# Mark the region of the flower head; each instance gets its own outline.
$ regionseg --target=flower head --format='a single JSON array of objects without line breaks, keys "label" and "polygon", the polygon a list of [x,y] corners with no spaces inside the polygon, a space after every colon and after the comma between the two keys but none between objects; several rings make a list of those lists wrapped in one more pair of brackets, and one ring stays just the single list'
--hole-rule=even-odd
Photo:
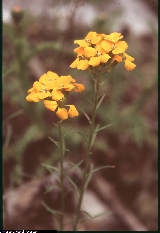
[{"label": "flower head", "polygon": [[[56,73],[49,71],[48,72],[40,77],[39,81],[35,81],[33,84],[33,87],[28,90],[28,94],[26,98],[27,101],[32,102],[40,102],[43,98],[44,100],[44,104],[46,108],[52,111],[55,111],[57,116],[61,119],[64,120],[68,118],[69,115],[72,118],[76,116],[78,116],[78,112],[75,106],[73,105],[65,105],[66,100],[68,95],[70,91],[77,92],[81,92],[84,90],[84,86],[81,84],[76,83],[76,80],[74,79],[69,75],[65,76],[61,76],[59,77]],[[63,107],[67,106],[71,107],[68,110]]]},{"label": "flower head", "polygon": [[81,40],[75,40],[74,43],[79,45],[79,47],[75,48],[74,51],[77,55],[77,58],[74,60],[70,66],[72,68],[76,68],[82,70],[90,69],[90,67],[99,67],[102,63],[104,68],[105,67],[109,70],[110,67],[114,61],[118,59],[118,62],[124,62],[126,70],[131,70],[135,68],[137,66],[129,59],[126,55],[125,51],[127,50],[128,46],[128,45],[125,41],[121,41],[122,37],[124,36],[120,34],[122,33],[115,32],[110,34],[111,35],[99,34],[98,34],[92,31],[87,34],[85,38]]}]

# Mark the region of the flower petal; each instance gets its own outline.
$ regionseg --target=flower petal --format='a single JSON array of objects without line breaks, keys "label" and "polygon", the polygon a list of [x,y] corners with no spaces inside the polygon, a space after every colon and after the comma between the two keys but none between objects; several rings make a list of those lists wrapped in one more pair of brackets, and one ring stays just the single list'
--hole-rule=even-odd
[{"label": "flower petal", "polygon": [[106,63],[111,57],[107,54],[102,54],[104,55],[99,56],[100,60],[102,63]]},{"label": "flower petal", "polygon": [[58,106],[57,102],[56,101],[44,100],[44,104],[46,108],[54,112]]},{"label": "flower petal", "polygon": [[91,57],[89,63],[89,65],[92,65],[94,67],[99,65],[100,63],[100,58],[98,57]]},{"label": "flower petal", "polygon": [[75,83],[74,86],[76,87],[72,90],[76,92],[80,92],[84,91],[85,88],[84,85]]},{"label": "flower petal", "polygon": [[78,56],[80,56],[84,55],[84,48],[82,47],[77,47],[79,48],[75,48],[74,51],[74,52],[78,54]]},{"label": "flower petal", "polygon": [[71,107],[69,108],[68,112],[68,115],[72,118],[78,116],[79,114],[75,106],[73,105],[66,105]]},{"label": "flower petal", "polygon": [[79,58],[76,58],[75,62],[74,60],[73,63],[68,67],[73,68],[77,68],[77,67],[79,63]]},{"label": "flower petal", "polygon": [[93,44],[97,44],[99,41],[100,43],[101,37],[102,36],[97,36],[91,40],[92,45]]},{"label": "flower petal", "polygon": [[38,93],[37,92],[33,92],[27,96],[26,99],[28,102],[40,102],[40,100],[38,96]]},{"label": "flower petal", "polygon": [[57,101],[62,99],[64,96],[64,94],[59,90],[54,89],[51,94],[52,94],[52,99]]},{"label": "flower petal", "polygon": [[78,69],[82,70],[86,70],[88,67],[89,66],[88,61],[87,59],[83,60],[80,60],[78,65],[77,68]]},{"label": "flower petal", "polygon": [[86,39],[92,39],[96,37],[97,33],[92,31],[90,31],[85,38]]},{"label": "flower petal", "polygon": [[44,85],[37,81],[36,80],[33,84],[33,89],[34,87],[35,91],[39,92],[46,89]]},{"label": "flower petal", "polygon": [[56,115],[61,119],[64,120],[68,118],[68,113],[66,109],[64,108],[58,108],[57,113],[56,111]]},{"label": "flower petal", "polygon": [[111,51],[113,47],[113,43],[109,41],[103,41],[101,44],[103,49],[104,49],[107,53]]},{"label": "flower petal", "polygon": [[95,48],[90,47],[86,47],[85,49],[84,47],[84,53],[87,58],[89,58],[95,56],[97,52]]},{"label": "flower petal", "polygon": [[114,32],[114,33],[110,33],[112,34],[106,36],[105,39],[106,39],[115,43],[122,38],[124,37],[120,34],[122,33]]},{"label": "flower petal", "polygon": [[38,93],[38,97],[40,100],[43,99],[48,98],[46,97],[51,97],[51,93],[48,91],[46,92],[38,92],[37,95]]},{"label": "flower petal", "polygon": [[118,62],[122,62],[122,57],[118,55],[114,55],[112,58],[113,62],[115,60]]},{"label": "flower petal", "polygon": [[76,40],[75,39],[74,44],[77,44],[81,46],[82,47],[87,47],[88,45],[88,43],[84,40]]},{"label": "flower petal", "polygon": [[128,55],[129,54],[124,53],[125,58],[131,61],[134,61],[134,58],[133,57]]},{"label": "flower petal", "polygon": [[125,69],[129,71],[133,70],[136,66],[135,64],[130,61],[131,60],[126,59],[125,62]]},{"label": "flower petal", "polygon": [[118,41],[115,45],[115,49],[113,49],[112,53],[114,54],[118,54],[122,53],[128,48],[128,44],[124,41]]}]

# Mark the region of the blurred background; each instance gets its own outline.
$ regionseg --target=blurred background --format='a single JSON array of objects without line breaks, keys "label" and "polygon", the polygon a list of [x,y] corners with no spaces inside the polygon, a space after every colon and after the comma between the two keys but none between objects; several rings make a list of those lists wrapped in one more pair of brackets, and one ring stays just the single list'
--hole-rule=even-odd
[{"label": "blurred background", "polygon": [[[58,133],[55,126],[56,120],[55,114],[44,108],[43,103],[28,103],[25,98],[28,90],[36,80],[47,71],[52,71],[62,75],[71,75],[80,83],[84,84],[86,88],[84,94],[87,98],[91,98],[92,82],[87,71],[80,71],[69,68],[76,56],[73,51],[75,47],[73,40],[84,38],[89,31],[108,34],[116,31],[121,32],[129,46],[127,53],[135,58],[136,69],[128,73],[120,63],[109,75],[109,79],[102,88],[102,92],[107,93],[99,109],[96,121],[102,125],[113,124],[108,128],[99,132],[93,148],[92,162],[96,167],[106,165],[115,165],[114,169],[109,168],[97,172],[86,193],[83,203],[83,209],[93,217],[107,210],[107,214],[83,223],[79,226],[79,230],[139,230],[154,231],[158,230],[157,215],[158,210],[157,191],[157,68],[157,55],[158,1],[132,0],[55,0],[39,1],[3,0],[3,7],[3,181],[4,203],[4,229],[52,229],[56,228],[53,216],[41,203],[42,200],[54,209],[58,210],[59,190],[54,190],[46,194],[45,190],[55,182],[51,177],[49,172],[40,164],[45,163],[57,166],[58,162],[58,153],[57,148],[48,137],[58,140]],[[88,132],[88,121],[82,113],[77,118],[68,120],[63,123],[67,130],[72,132],[66,136],[66,144],[70,151],[66,153],[66,161],[78,162],[83,159],[85,148],[84,141],[77,132]],[[71,94],[68,102],[82,107],[90,115],[91,108],[81,94]],[[67,198],[66,212],[73,215],[75,210],[75,201],[74,196],[70,194]],[[73,177],[78,181],[79,177],[73,173]]]}]

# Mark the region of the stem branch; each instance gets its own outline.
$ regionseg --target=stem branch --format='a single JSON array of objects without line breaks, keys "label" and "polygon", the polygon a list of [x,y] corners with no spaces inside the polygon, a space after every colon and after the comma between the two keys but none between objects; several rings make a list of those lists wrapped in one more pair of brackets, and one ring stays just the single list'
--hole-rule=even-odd
[{"label": "stem branch", "polygon": [[73,227],[73,231],[76,231],[77,229],[77,225],[79,221],[81,208],[82,201],[85,190],[87,188],[85,184],[86,183],[86,179],[88,174],[89,164],[90,153],[92,146],[92,142],[94,134],[95,126],[95,120],[97,109],[98,98],[99,90],[101,83],[101,70],[98,71],[97,79],[95,81],[95,89],[94,98],[92,114],[91,122],[90,126],[89,135],[88,145],[85,158],[84,161],[85,166],[84,169],[82,180],[82,189],[81,189],[79,198],[78,203],[77,209],[75,223],[74,221]]}]

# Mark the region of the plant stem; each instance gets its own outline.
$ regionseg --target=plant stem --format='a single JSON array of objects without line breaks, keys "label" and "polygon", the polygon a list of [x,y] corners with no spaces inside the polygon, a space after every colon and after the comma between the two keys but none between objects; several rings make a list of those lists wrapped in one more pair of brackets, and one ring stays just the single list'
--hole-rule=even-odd
[{"label": "plant stem", "polygon": [[97,109],[98,98],[99,90],[101,82],[101,70],[99,70],[98,73],[97,78],[95,81],[95,89],[93,105],[92,116],[90,124],[89,136],[88,145],[85,158],[84,161],[85,166],[84,169],[82,180],[82,187],[81,189],[79,198],[78,203],[77,209],[75,223],[74,221],[73,227],[73,231],[76,231],[77,229],[77,225],[79,221],[80,216],[81,206],[83,198],[84,193],[86,188],[86,180],[88,173],[89,165],[90,151],[91,153],[92,143],[95,127],[95,120]]},{"label": "plant stem", "polygon": [[[64,143],[62,134],[62,130],[61,121],[59,121],[58,124],[59,135],[60,141],[60,148],[59,146],[60,152],[60,172],[61,188],[61,211],[63,214],[64,210],[64,169],[63,165],[64,153]],[[63,229],[63,216],[61,213],[60,218],[60,231],[64,230]]]}]

